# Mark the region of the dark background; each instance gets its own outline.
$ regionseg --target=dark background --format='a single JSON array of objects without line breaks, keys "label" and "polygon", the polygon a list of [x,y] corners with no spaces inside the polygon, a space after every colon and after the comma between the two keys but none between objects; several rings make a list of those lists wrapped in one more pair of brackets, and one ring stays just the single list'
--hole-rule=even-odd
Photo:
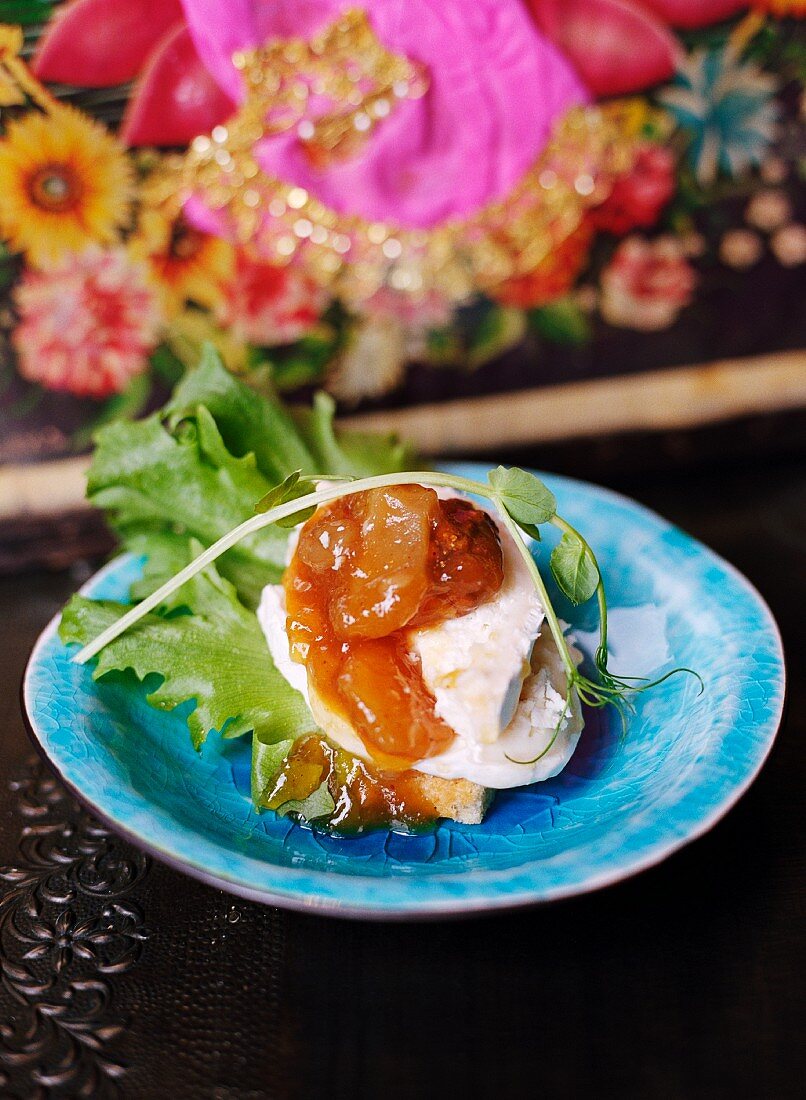
[{"label": "dark background", "polygon": [[[597,441],[494,456],[583,476],[629,493],[674,521],[732,561],[761,590],[782,628],[789,665],[788,711],[772,755],[751,790],[711,832],[654,869],[596,894],[505,915],[456,922],[406,925],[352,923],[281,912],[236,899],[138,857],[105,834],[86,843],[87,818],[34,763],[18,710],[18,684],[34,638],[86,574],[86,563],[60,574],[37,571],[0,580],[0,860],[16,869],[0,882],[3,977],[0,987],[0,1094],[4,1096],[94,1096],[247,1098],[533,1096],[714,1098],[803,1096],[804,1084],[804,982],[806,723],[806,416],[791,414],[694,433]],[[24,961],[31,906],[68,940],[108,911],[116,874],[131,951],[115,971],[77,955],[56,974],[54,954],[33,964]],[[53,867],[68,877],[91,861],[96,892],[48,887]],[[41,976],[38,992],[18,976],[21,963]]]}]

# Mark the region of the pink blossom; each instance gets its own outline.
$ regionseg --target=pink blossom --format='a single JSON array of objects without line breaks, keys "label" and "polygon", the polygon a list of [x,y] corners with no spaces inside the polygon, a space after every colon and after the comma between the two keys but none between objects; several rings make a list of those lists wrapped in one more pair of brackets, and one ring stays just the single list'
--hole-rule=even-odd
[{"label": "pink blossom", "polygon": [[220,89],[203,65],[193,44],[179,0],[73,0],[60,6],[47,25],[37,47],[33,63],[34,72],[41,80],[90,87],[109,87],[135,80],[119,136],[126,144],[171,146],[185,144],[198,134],[208,132],[232,113],[234,104]]},{"label": "pink blossom", "polygon": [[46,272],[27,271],[14,296],[20,319],[13,336],[22,376],[47,388],[99,399],[124,389],[131,378],[145,370],[148,353],[155,344],[159,319],[156,301],[147,283],[145,267],[132,262],[125,250],[92,247],[77,255],[72,255]]},{"label": "pink blossom", "polygon": [[[307,0],[299,5],[260,0],[182,0],[197,52],[225,95],[241,103],[245,94],[242,76],[233,63],[233,53],[276,38],[311,38],[353,5],[367,12],[373,32],[386,50],[424,67],[429,85],[422,96],[396,98],[388,117],[374,129],[358,155],[335,158],[324,167],[313,165],[296,127],[271,136],[257,143],[256,159],[269,174],[303,189],[339,213],[425,230],[454,217],[466,217],[509,192],[544,149],[555,121],[575,105],[589,101],[588,92],[558,49],[537,30],[520,0],[405,0],[365,0],[356,6],[341,0]],[[311,96],[304,118],[311,123],[334,106],[323,97]]]},{"label": "pink blossom", "polygon": [[387,287],[382,287],[363,303],[362,308],[364,312],[378,318],[400,322],[405,328],[417,331],[448,326],[452,317],[452,307],[450,302],[434,290],[419,295],[399,292]]},{"label": "pink blossom", "polygon": [[666,236],[650,241],[633,235],[620,243],[610,264],[602,274],[600,307],[603,318],[611,325],[643,331],[657,331],[668,327],[675,321],[680,310],[690,302],[696,281],[696,274],[686,259],[681,244],[675,238]]},{"label": "pink blossom", "polygon": [[616,181],[607,199],[591,213],[594,224],[599,228],[621,236],[634,227],[652,227],[656,222],[662,209],[674,194],[675,186],[675,164],[673,154],[664,147],[647,143],[639,149],[632,169]]},{"label": "pink blossom", "polygon": [[725,19],[748,6],[748,0],[525,0],[540,30],[559,47],[572,63],[588,89],[599,98],[639,91],[670,78],[682,53],[682,46],[670,27],[692,28],[704,26]]},{"label": "pink blossom", "polygon": [[219,322],[230,329],[236,339],[259,345],[273,345],[289,343],[298,340],[313,328],[329,300],[327,293],[302,272],[293,266],[280,266],[253,261],[241,252],[237,257],[234,276],[230,284],[224,288],[224,299],[218,313]]}]

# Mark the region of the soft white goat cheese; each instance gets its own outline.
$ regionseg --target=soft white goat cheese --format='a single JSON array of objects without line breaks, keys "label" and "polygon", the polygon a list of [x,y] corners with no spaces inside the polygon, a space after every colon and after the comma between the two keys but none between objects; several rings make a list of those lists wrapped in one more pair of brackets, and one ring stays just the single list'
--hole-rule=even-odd
[{"label": "soft white goat cheese", "polygon": [[464,739],[486,743],[494,743],[513,717],[523,682],[530,671],[530,655],[545,615],[527,566],[508,532],[500,531],[505,576],[501,587],[494,596],[466,614],[427,628],[413,630],[410,634],[411,649],[421,662],[423,679],[436,700],[436,713]]}]

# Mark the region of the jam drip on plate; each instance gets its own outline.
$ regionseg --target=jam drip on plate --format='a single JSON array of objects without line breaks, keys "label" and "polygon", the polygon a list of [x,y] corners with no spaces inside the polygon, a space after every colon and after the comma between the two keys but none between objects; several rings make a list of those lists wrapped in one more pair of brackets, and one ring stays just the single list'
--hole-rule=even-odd
[{"label": "jam drip on plate", "polygon": [[339,834],[355,834],[374,827],[402,826],[415,830],[435,820],[438,812],[423,790],[423,776],[412,770],[382,773],[366,762],[345,752],[318,735],[312,735],[296,742],[276,778],[273,788],[264,804],[268,809],[281,810],[290,802],[302,802],[326,783],[335,807],[326,817],[316,819],[317,826]]},{"label": "jam drip on plate", "polygon": [[435,712],[435,700],[423,679],[419,663],[410,651],[408,632],[414,628],[430,626],[464,614],[491,598],[503,583],[503,560],[498,532],[490,516],[466,500],[440,500],[434,490],[413,484],[352,494],[319,509],[302,528],[296,552],[284,577],[291,656],[307,666],[310,687],[329,709],[353,727],[378,765],[393,772],[446,749],[455,733]]}]

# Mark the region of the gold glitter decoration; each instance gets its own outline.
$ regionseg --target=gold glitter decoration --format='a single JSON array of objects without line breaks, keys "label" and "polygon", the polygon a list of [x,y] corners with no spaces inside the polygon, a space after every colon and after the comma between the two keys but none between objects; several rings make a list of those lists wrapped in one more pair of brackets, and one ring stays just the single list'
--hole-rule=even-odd
[{"label": "gold glitter decoration", "polygon": [[[386,50],[376,37],[364,10],[351,9],[311,39],[279,39],[234,55],[233,62],[243,75],[246,98],[234,116],[207,136],[200,136],[165,177],[164,202],[186,202],[192,195],[222,216],[225,229],[236,241],[269,262],[301,264],[311,276],[349,304],[358,306],[384,285],[418,297],[435,292],[457,303],[532,270],[578,226],[587,209],[605,200],[616,177],[632,167],[636,145],[618,105],[574,108],[556,123],[544,151],[509,194],[465,218],[449,219],[430,229],[412,229],[336,212],[303,188],[281,180],[264,171],[255,158],[255,145],[263,139],[292,129],[316,167],[360,153],[370,135],[403,99],[420,97],[428,88],[427,76],[421,66]],[[306,117],[310,95],[325,96],[334,108],[314,120]]]}]

